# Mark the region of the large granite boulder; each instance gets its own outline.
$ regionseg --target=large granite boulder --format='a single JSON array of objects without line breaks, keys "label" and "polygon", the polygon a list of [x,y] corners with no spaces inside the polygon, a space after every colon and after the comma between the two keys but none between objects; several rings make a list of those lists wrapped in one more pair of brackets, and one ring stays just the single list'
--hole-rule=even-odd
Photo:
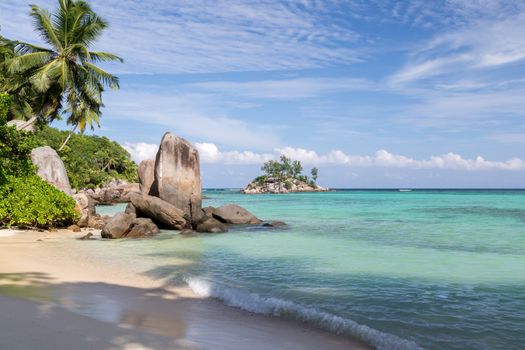
[{"label": "large granite boulder", "polygon": [[140,191],[144,194],[149,194],[153,183],[155,178],[154,176],[155,162],[154,160],[143,160],[138,167],[138,175],[140,186]]},{"label": "large granite boulder", "polygon": [[249,224],[253,225],[262,223],[262,221],[245,209],[237,205],[233,204],[227,204],[214,209],[212,213],[213,217],[220,221],[224,223],[233,224]]},{"label": "large granite boulder", "polygon": [[167,228],[180,230],[188,228],[189,222],[184,216],[184,212],[173,205],[159,198],[139,193],[131,193],[130,198],[131,202],[136,209],[140,214],[150,218],[157,222],[162,224]]},{"label": "large granite boulder", "polygon": [[200,213],[202,197],[201,196],[201,181],[199,155],[198,151],[186,140],[167,132],[163,137],[156,157],[154,173],[154,181],[151,187],[150,194],[170,203],[183,211],[187,218],[191,219],[196,213]]},{"label": "large granite boulder", "polygon": [[70,184],[64,164],[55,150],[48,146],[35,148],[31,152],[31,160],[38,170],[37,172],[40,177],[64,192],[68,194],[72,193]]},{"label": "large granite boulder", "polygon": [[37,129],[34,122],[21,120],[12,120],[8,122],[7,121],[7,126],[14,126],[17,130],[22,131],[26,131],[30,132],[35,133]]},{"label": "large granite boulder", "polygon": [[109,221],[103,228],[101,232],[102,238],[117,239],[125,237],[130,230],[136,217],[132,214],[128,214],[121,212],[113,216]]},{"label": "large granite boulder", "polygon": [[158,227],[151,219],[147,218],[136,218],[133,222],[131,229],[125,236],[127,238],[136,238],[149,237],[155,235],[157,235],[160,231]]}]

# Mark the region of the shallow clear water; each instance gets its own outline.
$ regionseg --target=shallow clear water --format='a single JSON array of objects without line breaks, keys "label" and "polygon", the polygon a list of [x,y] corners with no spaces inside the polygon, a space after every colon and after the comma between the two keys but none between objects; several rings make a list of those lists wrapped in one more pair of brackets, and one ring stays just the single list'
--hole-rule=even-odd
[{"label": "shallow clear water", "polygon": [[[166,231],[156,239],[144,241],[125,241],[117,246],[127,253],[142,256],[142,262],[151,264],[151,274],[170,277],[173,283],[186,283],[198,293],[218,298],[230,305],[252,311],[307,321],[334,332],[357,336],[380,349],[522,349],[525,342],[525,191],[416,191],[410,192],[388,191],[346,191],[326,193],[274,195],[242,195],[232,191],[205,191],[205,205],[217,206],[227,203],[237,203],[265,220],[285,220],[290,226],[286,229],[237,228],[225,234],[184,237]],[[173,258],[184,259],[187,263],[181,268],[170,263]],[[100,208],[99,211],[116,210],[120,208]]]}]

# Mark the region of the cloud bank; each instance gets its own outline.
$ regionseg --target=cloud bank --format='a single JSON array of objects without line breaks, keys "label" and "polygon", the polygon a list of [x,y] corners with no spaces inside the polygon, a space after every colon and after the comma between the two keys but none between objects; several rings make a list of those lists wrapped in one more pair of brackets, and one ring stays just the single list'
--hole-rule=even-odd
[{"label": "cloud bank", "polygon": [[[525,161],[519,158],[514,158],[504,161],[491,161],[479,156],[472,159],[464,158],[460,155],[453,152],[420,160],[405,156],[391,153],[385,150],[379,150],[371,155],[350,155],[340,150],[333,150],[325,154],[319,154],[315,151],[299,148],[288,147],[275,149],[273,153],[259,153],[248,151],[221,151],[214,143],[195,143],[195,147],[199,150],[201,161],[206,164],[255,165],[273,159],[278,159],[281,154],[300,161],[306,165],[318,166],[322,165],[331,166],[366,167],[398,168],[413,169],[435,169],[473,171],[494,170],[507,170],[512,171],[525,170]],[[127,143],[123,146],[131,153],[133,159],[138,162],[145,159],[154,159],[158,146],[153,144],[143,143]]]}]

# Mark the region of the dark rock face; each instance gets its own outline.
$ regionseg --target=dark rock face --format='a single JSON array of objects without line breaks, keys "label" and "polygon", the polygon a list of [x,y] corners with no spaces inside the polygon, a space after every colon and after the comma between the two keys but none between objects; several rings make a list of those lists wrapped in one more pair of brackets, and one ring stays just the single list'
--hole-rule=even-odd
[{"label": "dark rock face", "polygon": [[131,202],[138,211],[145,216],[150,218],[159,223],[161,223],[168,228],[179,230],[186,228],[188,228],[189,221],[186,220],[182,211],[173,205],[159,198],[134,192],[130,197]]},{"label": "dark rock face", "polygon": [[31,160],[38,170],[38,174],[41,178],[69,195],[72,191],[65,167],[61,159],[58,155],[55,150],[48,146],[35,148],[31,152]]},{"label": "dark rock face", "polygon": [[201,181],[199,155],[197,150],[186,140],[167,132],[162,139],[155,161],[154,177],[154,181],[151,187],[150,194],[172,204],[183,211],[187,218],[191,219],[195,214],[201,210],[201,204],[202,200],[201,193]]},{"label": "dark rock face", "polygon": [[220,233],[227,232],[228,230],[227,226],[223,223],[213,218],[208,218],[208,219],[201,223],[196,227],[196,231],[202,233]]},{"label": "dark rock face", "polygon": [[213,210],[213,217],[220,221],[224,223],[233,224],[248,224],[252,225],[256,224],[260,224],[262,221],[256,217],[251,213],[245,209],[237,205],[233,204],[227,204],[229,205],[224,205]]},{"label": "dark rock face", "polygon": [[274,227],[272,228],[280,227],[284,227],[288,225],[285,222],[281,221],[272,221],[270,222],[266,222],[262,224],[261,225],[261,226],[266,227]]},{"label": "dark rock face", "polygon": [[138,173],[140,188],[141,193],[145,194],[149,194],[153,183],[155,178],[154,179],[155,160],[144,160],[139,164],[138,169]]},{"label": "dark rock face", "polygon": [[135,219],[134,215],[121,212],[112,217],[109,221],[103,228],[101,234],[102,238],[107,238],[114,239],[123,238],[130,230]]},{"label": "dark rock face", "polygon": [[137,214],[137,210],[135,206],[131,203],[128,203],[125,209],[125,213],[127,214],[131,214],[136,216],[140,216],[138,215]]},{"label": "dark rock face", "polygon": [[133,222],[131,229],[125,236],[127,238],[136,238],[147,237],[155,235],[161,231],[159,229],[150,218],[136,218]]}]

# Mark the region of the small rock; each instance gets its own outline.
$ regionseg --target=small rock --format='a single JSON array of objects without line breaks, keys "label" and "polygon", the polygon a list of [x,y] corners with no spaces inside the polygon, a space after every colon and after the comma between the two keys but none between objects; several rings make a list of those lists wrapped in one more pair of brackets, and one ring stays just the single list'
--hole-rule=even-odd
[{"label": "small rock", "polygon": [[202,233],[220,233],[227,232],[228,230],[227,226],[223,223],[213,218],[209,218],[203,222],[196,227],[196,231]]},{"label": "small rock", "polygon": [[72,225],[68,227],[68,230],[74,232],[81,232],[81,230],[79,226],[75,225]]},{"label": "small rock", "polygon": [[180,230],[180,234],[185,235],[192,235],[196,233],[196,231],[189,229],[185,229],[181,231]]},{"label": "small rock", "polygon": [[261,226],[266,227],[280,227],[287,226],[287,224],[285,222],[281,221],[273,221],[271,222],[266,222],[262,224],[261,225]]},{"label": "small rock", "polygon": [[124,236],[127,238],[138,238],[152,236],[158,234],[160,231],[158,227],[154,223],[151,219],[147,218],[136,218],[133,222],[131,230]]},{"label": "small rock", "polygon": [[91,233],[87,233],[87,234],[79,238],[79,240],[92,240],[93,238],[91,237],[95,236]]}]

